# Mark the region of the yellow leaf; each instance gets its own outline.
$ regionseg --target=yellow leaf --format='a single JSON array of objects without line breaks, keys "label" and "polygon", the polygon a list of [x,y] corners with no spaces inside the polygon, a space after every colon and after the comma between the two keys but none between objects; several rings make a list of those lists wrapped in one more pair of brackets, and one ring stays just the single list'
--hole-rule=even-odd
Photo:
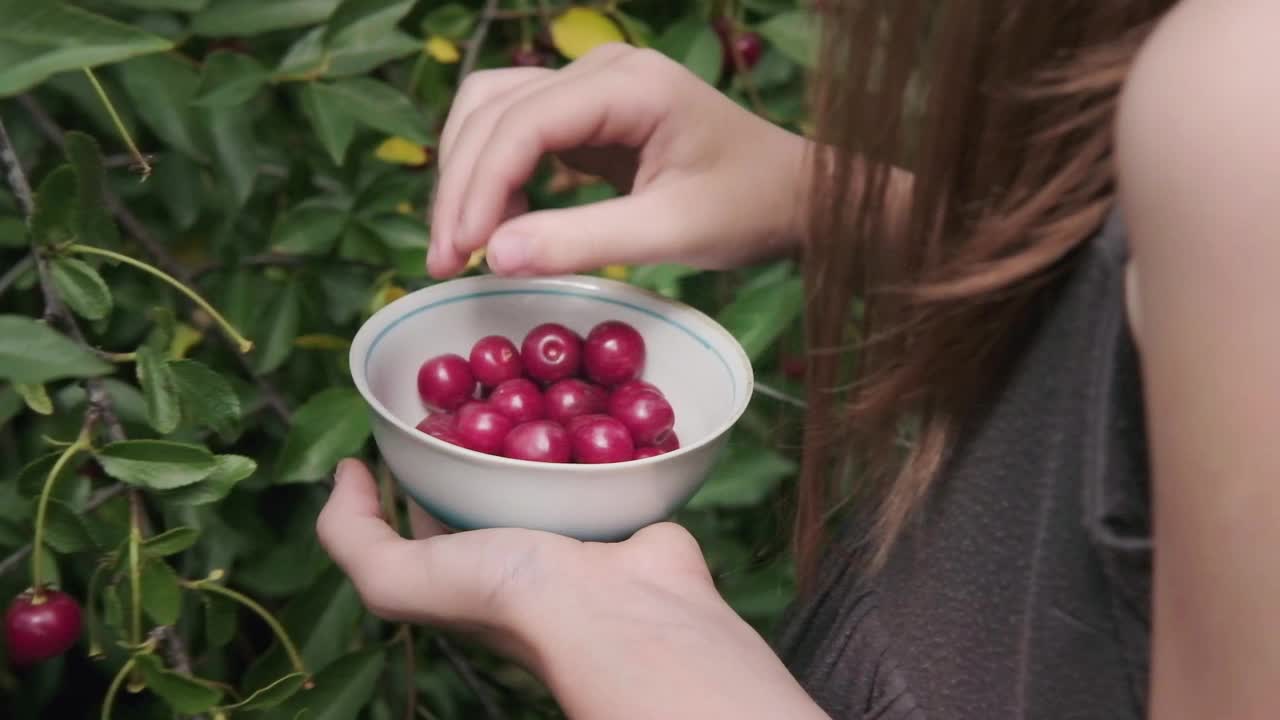
[{"label": "yellow leaf", "polygon": [[380,144],[375,151],[375,156],[379,159],[388,163],[412,166],[420,166],[426,164],[429,159],[429,151],[421,145],[400,137],[389,137]]},{"label": "yellow leaf", "polygon": [[478,267],[485,257],[485,248],[480,248],[473,252],[467,263],[464,271],[469,271]]},{"label": "yellow leaf", "polygon": [[598,46],[613,42],[624,42],[625,38],[617,25],[605,15],[593,9],[578,7],[572,7],[551,22],[550,31],[554,46],[568,59],[577,59]]},{"label": "yellow leaf", "polygon": [[619,264],[606,265],[602,270],[603,276],[610,279],[621,281],[626,281],[630,275],[630,270],[628,266]]},{"label": "yellow leaf", "polygon": [[414,211],[412,204],[406,201],[402,201],[396,205],[396,211],[402,214],[409,215],[413,213]]},{"label": "yellow leaf", "polygon": [[459,62],[461,56],[457,46],[450,39],[440,36],[434,35],[428,37],[424,45],[424,51],[436,61],[443,64],[453,64]]},{"label": "yellow leaf", "polygon": [[170,357],[174,359],[183,359],[189,351],[203,339],[203,332],[185,323],[178,323],[173,336],[169,350]]},{"label": "yellow leaf", "polygon": [[338,336],[326,334],[299,335],[294,342],[294,346],[302,349],[313,350],[343,351],[349,348],[349,340]]}]

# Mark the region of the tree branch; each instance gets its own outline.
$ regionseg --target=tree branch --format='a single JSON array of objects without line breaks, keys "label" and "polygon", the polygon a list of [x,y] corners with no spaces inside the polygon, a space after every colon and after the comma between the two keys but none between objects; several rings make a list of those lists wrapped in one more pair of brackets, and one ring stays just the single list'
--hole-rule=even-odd
[{"label": "tree branch", "polygon": [[469,39],[465,55],[459,70],[459,83],[474,70],[478,57],[487,37],[492,22],[498,11],[498,0],[487,0],[478,23],[472,35]]}]

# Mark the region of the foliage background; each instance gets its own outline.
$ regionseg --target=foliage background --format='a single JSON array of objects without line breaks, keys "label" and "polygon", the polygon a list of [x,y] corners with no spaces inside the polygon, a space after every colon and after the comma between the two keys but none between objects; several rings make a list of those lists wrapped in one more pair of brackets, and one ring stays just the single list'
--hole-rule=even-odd
[{"label": "foliage background", "polygon": [[[557,718],[555,704],[531,676],[459,638],[386,624],[368,615],[314,539],[313,526],[334,461],[351,452],[377,463],[366,416],[345,367],[347,341],[367,315],[400,294],[431,283],[423,270],[435,143],[461,75],[511,64],[516,50],[534,50],[548,67],[562,66],[585,47],[616,36],[666,53],[749,109],[795,131],[805,131],[804,71],[813,53],[816,29],[800,0],[677,3],[649,0],[570,7],[544,0],[444,3],[432,0],[0,0],[0,118],[36,195],[37,218],[28,225],[18,196],[0,191],[0,427],[0,597],[11,598],[32,583],[29,555],[38,495],[54,460],[91,417],[93,450],[76,454],[54,490],[44,537],[44,574],[86,605],[91,632],[66,656],[20,672],[0,663],[0,716],[17,719],[98,717],[108,685],[133,653],[147,655],[137,686],[118,695],[115,718],[223,717],[342,718]],[[706,487],[677,518],[698,536],[724,596],[766,634],[793,593],[785,546],[786,490],[796,466],[800,283],[796,267],[787,261],[726,274],[670,265],[599,270],[690,303],[720,319],[752,354],[761,388]],[[311,691],[276,685],[275,705],[255,711],[224,708],[290,672],[290,664],[267,622],[249,609],[188,584],[223,570],[216,584],[251,597],[281,621],[317,682]],[[210,300],[256,347],[243,356],[205,312],[169,285],[128,265],[68,249],[71,241],[119,252],[162,268]],[[528,188],[534,207],[560,207],[609,197],[612,188],[548,162]],[[729,68],[712,20],[722,17],[764,37],[764,55],[749,73]],[[133,602],[127,554],[131,525],[139,528],[142,638],[130,638]],[[58,305],[69,305],[91,351],[42,345],[40,330],[74,334]],[[147,180],[85,71],[91,66],[122,125],[154,170]],[[132,441],[162,440],[183,445],[111,445],[120,432]],[[57,272],[41,287],[34,254]]]}]

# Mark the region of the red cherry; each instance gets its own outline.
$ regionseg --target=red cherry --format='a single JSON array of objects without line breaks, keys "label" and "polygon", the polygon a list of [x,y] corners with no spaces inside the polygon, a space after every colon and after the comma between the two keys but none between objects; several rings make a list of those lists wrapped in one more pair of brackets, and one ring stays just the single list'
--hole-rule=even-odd
[{"label": "red cherry", "polygon": [[645,381],[637,379],[625,382],[613,389],[611,395],[618,395],[638,391],[644,391],[655,392],[665,398],[665,394],[654,385]]},{"label": "red cherry", "polygon": [[488,397],[488,402],[499,412],[505,415],[517,424],[543,419],[546,415],[546,404],[543,394],[536,384],[526,378],[515,378],[502,383],[495,388]]},{"label": "red cherry", "polygon": [[681,447],[680,442],[676,433],[672,431],[660,442],[655,445],[655,447],[665,453],[679,449]]},{"label": "red cherry", "polygon": [[636,450],[634,459],[638,460],[658,456],[664,454],[661,449],[654,447],[644,447]]},{"label": "red cherry", "polygon": [[578,423],[571,434],[573,457],[579,463],[594,464],[624,462],[633,459],[635,452],[634,444],[630,434],[622,423],[610,417],[600,416]]},{"label": "red cherry", "polygon": [[802,380],[805,378],[807,361],[803,355],[792,354],[788,353],[783,355],[781,359],[781,369],[784,376],[794,380]]},{"label": "red cherry", "polygon": [[604,414],[588,414],[584,415],[578,415],[570,418],[562,424],[571,435],[582,425],[600,418],[609,418]]},{"label": "red cherry", "polygon": [[583,363],[586,374],[591,380],[606,386],[613,386],[638,378],[643,371],[645,363],[645,344],[641,334],[628,324],[618,321],[606,321],[595,326],[589,333],[583,346]]},{"label": "red cherry", "polygon": [[476,402],[465,403],[458,411],[455,426],[455,431],[462,446],[475,451],[490,454],[499,454],[502,449],[504,440],[514,425],[511,419],[504,415],[486,402]]},{"label": "red cherry", "polygon": [[558,463],[569,463],[572,455],[569,434],[560,424],[547,420],[538,420],[518,425],[507,434],[503,444],[503,455],[509,458],[539,462]]},{"label": "red cherry", "polygon": [[664,441],[674,426],[674,412],[670,404],[659,393],[639,391],[613,395],[609,400],[608,414],[622,423],[629,431],[637,444],[642,446],[659,445]]},{"label": "red cherry", "polygon": [[[750,32],[736,34],[734,41],[734,45],[741,57],[742,69],[748,71],[754,68],[759,61],[763,51],[763,41],[757,33]],[[735,61],[731,52],[726,61],[726,66],[731,68],[735,67]]]},{"label": "red cherry", "polygon": [[75,644],[82,631],[82,612],[76,600],[63,592],[45,589],[41,592],[38,602],[34,591],[29,590],[19,595],[9,607],[5,615],[5,638],[11,663],[17,666],[31,665],[61,655]]},{"label": "red cherry", "polygon": [[566,379],[558,382],[549,387],[545,395],[546,418],[564,424],[574,417],[585,415],[603,413],[606,409],[607,395],[602,388],[577,379]]},{"label": "red cherry", "polygon": [[419,431],[448,443],[456,445],[462,445],[456,432],[456,416],[452,413],[433,413],[424,418],[416,427]]},{"label": "red cherry", "polygon": [[454,411],[473,398],[475,390],[475,379],[466,360],[459,355],[450,353],[434,357],[428,360],[420,367],[417,378],[418,391],[423,402],[430,407],[447,411]]},{"label": "red cherry", "polygon": [[521,358],[527,375],[536,380],[549,383],[576,375],[580,367],[582,348],[581,338],[571,330],[557,323],[546,323],[533,328],[524,338],[521,348]]},{"label": "red cherry", "polygon": [[509,339],[495,334],[479,339],[471,349],[469,357],[469,366],[473,377],[485,387],[493,388],[505,381],[522,377],[523,370],[518,350]]},{"label": "red cherry", "polygon": [[534,48],[522,48],[514,49],[511,55],[511,61],[514,66],[531,67],[544,66],[546,62],[543,54]]}]

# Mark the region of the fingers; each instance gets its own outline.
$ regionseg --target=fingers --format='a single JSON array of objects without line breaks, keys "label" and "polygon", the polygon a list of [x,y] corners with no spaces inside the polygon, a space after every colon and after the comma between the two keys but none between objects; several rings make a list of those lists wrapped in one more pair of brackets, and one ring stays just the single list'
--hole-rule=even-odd
[{"label": "fingers", "polygon": [[487,258],[490,267],[497,273],[505,275],[527,275],[582,272],[616,263],[649,264],[680,257],[683,262],[695,262],[689,251],[697,241],[697,228],[683,226],[692,215],[678,210],[684,199],[672,191],[618,197],[600,202],[563,209],[541,211],[517,216],[498,227],[488,245]]},{"label": "fingers", "polygon": [[[432,213],[433,252],[428,257],[429,272],[438,277],[452,275],[460,269],[470,254],[484,245],[488,234],[501,221],[509,197],[529,179],[539,159],[548,152],[590,145],[615,144],[641,146],[652,123],[646,121],[658,112],[662,102],[652,93],[622,81],[635,65],[636,50],[620,46],[605,46],[556,73],[533,80],[524,87],[505,86],[505,92],[474,92],[471,96],[488,98],[483,107],[469,108],[450,139],[449,155],[443,163]],[[492,146],[497,142],[506,154],[496,161]],[[478,178],[477,168],[490,168]],[[637,106],[646,109],[644,114],[637,113]],[[647,79],[648,85],[662,85]],[[491,169],[499,164],[501,173]]]}]

